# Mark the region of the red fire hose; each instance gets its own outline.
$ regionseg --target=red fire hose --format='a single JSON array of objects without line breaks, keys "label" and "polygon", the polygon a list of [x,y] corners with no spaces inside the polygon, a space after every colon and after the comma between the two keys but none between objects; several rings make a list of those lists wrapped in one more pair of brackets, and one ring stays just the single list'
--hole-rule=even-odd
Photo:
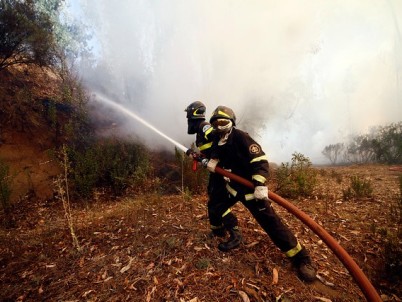
[{"label": "red fire hose", "polygon": [[[288,211],[299,219],[320,237],[334,253],[348,270],[357,283],[368,301],[382,301],[382,300],[373,286],[357,264],[352,258],[327,231],[326,231],[311,218],[306,214],[291,203],[273,192],[269,191],[269,198],[281,206],[288,210]],[[219,167],[215,167],[215,172],[243,185],[250,188],[254,188],[254,184],[251,182],[235,174],[229,172]]]}]

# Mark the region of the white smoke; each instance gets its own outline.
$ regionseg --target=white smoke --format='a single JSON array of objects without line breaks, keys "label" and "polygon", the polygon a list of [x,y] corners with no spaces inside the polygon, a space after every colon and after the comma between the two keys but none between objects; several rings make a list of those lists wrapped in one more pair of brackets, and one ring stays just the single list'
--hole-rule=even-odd
[{"label": "white smoke", "polygon": [[[188,146],[195,138],[188,135],[184,109],[191,102],[201,99],[207,106],[207,117],[219,105],[229,106],[236,112],[239,128],[249,131],[262,146],[273,162],[289,162],[293,152],[300,152],[316,163],[325,162],[321,152],[326,145],[345,141],[349,135],[368,132],[370,127],[401,121],[402,114],[402,41],[399,27],[402,22],[402,0],[379,1],[375,0],[353,1],[243,0],[223,1],[201,0],[140,1],[124,0],[71,0],[82,9],[81,14],[94,29],[99,62],[109,65],[109,71],[93,73],[81,69],[82,77],[95,88],[103,87],[103,91],[117,99],[166,134]],[[160,141],[157,135],[151,133],[133,120],[127,127],[127,132],[134,132],[150,144]]]}]

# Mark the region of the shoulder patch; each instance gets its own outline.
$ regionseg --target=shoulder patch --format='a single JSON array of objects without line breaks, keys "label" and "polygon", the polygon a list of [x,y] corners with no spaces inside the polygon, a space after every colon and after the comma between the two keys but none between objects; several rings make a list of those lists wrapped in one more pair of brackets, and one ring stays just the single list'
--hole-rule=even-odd
[{"label": "shoulder patch", "polygon": [[249,152],[252,154],[257,154],[261,152],[261,148],[256,144],[253,144],[249,146]]},{"label": "shoulder patch", "polygon": [[210,126],[212,125],[209,124],[205,125],[202,129],[202,130],[204,133],[210,128],[212,127]]}]

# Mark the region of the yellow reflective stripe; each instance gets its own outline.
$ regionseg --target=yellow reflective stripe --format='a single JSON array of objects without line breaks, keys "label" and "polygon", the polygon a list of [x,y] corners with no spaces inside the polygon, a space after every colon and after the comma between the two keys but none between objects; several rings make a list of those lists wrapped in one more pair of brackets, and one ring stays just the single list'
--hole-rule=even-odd
[{"label": "yellow reflective stripe", "polygon": [[194,116],[202,115],[203,114],[199,114],[198,111],[200,108],[196,109],[193,113],[193,117]]},{"label": "yellow reflective stripe", "polygon": [[253,175],[252,178],[253,179],[264,184],[267,180],[266,178],[261,175]]},{"label": "yellow reflective stripe", "polygon": [[299,242],[298,242],[296,246],[292,249],[286,252],[285,255],[288,257],[293,257],[299,252],[303,249],[302,248]]},{"label": "yellow reflective stripe", "polygon": [[264,160],[268,161],[268,157],[266,155],[262,155],[264,156],[257,157],[251,160],[250,163],[256,162]]},{"label": "yellow reflective stripe", "polygon": [[254,194],[246,194],[245,197],[246,202],[247,201],[255,199]]},{"label": "yellow reflective stripe", "polygon": [[213,127],[209,127],[211,128],[207,129],[207,131],[206,131],[204,136],[206,140],[207,139],[209,138],[207,136],[213,131]]},{"label": "yellow reflective stripe", "polygon": [[200,151],[202,151],[211,147],[212,146],[212,142],[205,144],[198,147]]},{"label": "yellow reflective stripe", "polygon": [[212,230],[213,229],[214,230],[223,228],[223,225],[217,226],[212,225],[210,226]]},{"label": "yellow reflective stripe", "polygon": [[224,112],[219,110],[218,113],[218,114],[228,117],[230,120],[231,117],[227,114]]},{"label": "yellow reflective stripe", "polygon": [[231,212],[231,209],[230,208],[222,214],[222,217],[224,217]]},{"label": "yellow reflective stripe", "polygon": [[230,184],[226,184],[226,188],[232,196],[236,197],[237,193],[237,191],[233,189],[233,188],[228,185]]}]

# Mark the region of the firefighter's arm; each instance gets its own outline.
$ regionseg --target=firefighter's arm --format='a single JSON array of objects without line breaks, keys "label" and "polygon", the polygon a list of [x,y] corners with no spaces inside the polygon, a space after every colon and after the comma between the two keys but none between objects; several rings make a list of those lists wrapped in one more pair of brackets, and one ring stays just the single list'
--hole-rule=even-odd
[{"label": "firefighter's arm", "polygon": [[255,187],[254,193],[254,197],[259,200],[268,200],[268,188],[267,183],[269,175],[269,166],[267,157],[263,151],[260,145],[253,140],[250,136],[247,135],[243,137],[243,142],[244,146],[248,151],[248,157],[251,170],[252,174],[252,180]]},{"label": "firefighter's arm", "polygon": [[213,173],[215,172],[215,169],[219,161],[218,159],[212,158],[210,159],[203,159],[202,161],[202,165],[209,171]]},{"label": "firefighter's arm", "polygon": [[217,143],[218,141],[216,137],[215,137],[213,141],[210,142],[210,153],[209,160],[203,160],[202,165],[207,168],[210,172],[214,173],[216,167],[219,162],[219,153],[217,147]]}]

